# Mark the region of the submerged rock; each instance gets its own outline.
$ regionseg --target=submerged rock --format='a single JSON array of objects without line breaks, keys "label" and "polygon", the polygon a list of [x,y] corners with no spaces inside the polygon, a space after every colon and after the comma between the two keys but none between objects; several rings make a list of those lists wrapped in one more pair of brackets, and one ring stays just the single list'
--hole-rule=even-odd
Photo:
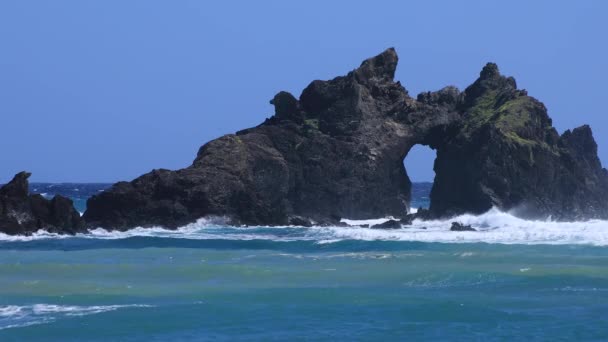
[{"label": "submerged rock", "polygon": [[371,226],[372,229],[398,229],[402,228],[401,222],[396,220],[388,220],[388,221],[378,224]]},{"label": "submerged rock", "polygon": [[26,172],[20,172],[7,184],[0,188],[0,232],[11,235],[27,235],[42,229],[52,232],[64,234],[73,234],[86,231],[82,220],[79,213],[74,209],[72,200],[59,195],[49,200],[38,194],[30,195],[28,188],[28,179],[31,174]]},{"label": "submerged rock", "polygon": [[[345,76],[326,81],[316,80],[309,84],[298,98],[287,92],[280,92],[271,100],[276,114],[260,125],[218,138],[201,147],[191,166],[176,171],[155,170],[130,182],[120,182],[89,200],[84,217],[88,226],[122,230],[137,226],[162,226],[174,228],[210,215],[229,217],[235,224],[254,225],[283,225],[312,222],[322,225],[336,225],[341,218],[362,219],[385,217],[433,219],[469,212],[480,213],[494,207],[528,217],[552,217],[561,219],[608,218],[608,172],[601,166],[590,128],[586,126],[565,132],[561,137],[553,127],[544,105],[517,88],[515,79],[500,75],[497,65],[490,63],[484,67],[478,80],[462,92],[451,86],[435,92],[425,92],[412,99],[401,84],[394,79],[398,58],[393,48],[367,60]],[[431,209],[408,217],[411,184],[402,161],[415,144],[427,145],[438,151],[435,166],[436,178],[431,194]]]},{"label": "submerged rock", "polygon": [[291,225],[296,226],[307,227],[311,227],[313,226],[313,222],[305,218],[299,217],[293,217],[289,219],[290,226]]},{"label": "submerged rock", "polygon": [[464,225],[458,222],[452,222],[452,224],[450,230],[451,231],[475,231],[477,230],[471,227],[473,226],[469,225]]},{"label": "submerged rock", "polygon": [[400,224],[403,226],[409,226],[413,224],[414,219],[419,218],[414,214],[408,214],[400,220]]}]

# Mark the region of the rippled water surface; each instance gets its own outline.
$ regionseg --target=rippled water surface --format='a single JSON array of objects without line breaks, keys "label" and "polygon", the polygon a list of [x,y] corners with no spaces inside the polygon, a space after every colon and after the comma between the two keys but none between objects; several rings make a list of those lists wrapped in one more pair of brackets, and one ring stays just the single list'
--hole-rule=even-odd
[{"label": "rippled water surface", "polygon": [[412,228],[386,231],[373,229],[334,227],[235,228],[222,225],[221,221],[202,220],[173,232],[158,228],[116,233],[99,229],[88,235],[65,237],[40,233],[30,237],[12,237],[0,235],[0,341],[74,341],[297,340],[565,340],[608,340],[608,223],[604,221],[562,223],[520,220],[506,213],[493,210],[481,216],[460,216],[457,220],[479,227],[480,232],[449,232],[450,221],[415,222]]}]

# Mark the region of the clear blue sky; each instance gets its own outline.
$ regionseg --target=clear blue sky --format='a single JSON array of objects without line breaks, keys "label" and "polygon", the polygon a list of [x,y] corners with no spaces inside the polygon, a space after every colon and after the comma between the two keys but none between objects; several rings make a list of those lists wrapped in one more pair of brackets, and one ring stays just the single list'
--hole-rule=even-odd
[{"label": "clear blue sky", "polygon": [[[173,1],[79,0],[35,1],[5,0],[0,6],[0,184],[20,170],[30,170],[34,181],[126,181],[154,168],[178,168],[190,165],[200,145],[218,136],[257,124],[274,112],[268,101],[281,89],[297,94],[312,80],[333,78],[355,68],[364,59],[394,45],[401,59],[396,77],[414,96],[421,91],[435,90],[452,83],[462,89],[474,81],[485,62],[496,61],[503,73],[514,76],[520,86],[545,103],[559,131],[587,123],[592,126],[604,164],[608,164],[608,111],[605,107],[608,75],[608,1],[300,1]],[[433,154],[427,150],[407,158],[406,164],[412,180],[431,180]]]}]

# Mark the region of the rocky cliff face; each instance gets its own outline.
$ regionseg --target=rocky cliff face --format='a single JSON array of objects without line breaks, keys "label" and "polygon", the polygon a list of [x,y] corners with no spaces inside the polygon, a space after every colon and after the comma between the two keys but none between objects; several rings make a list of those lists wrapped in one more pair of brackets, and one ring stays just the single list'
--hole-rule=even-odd
[{"label": "rocky cliff face", "polygon": [[16,174],[12,181],[0,188],[0,232],[11,235],[27,235],[42,229],[52,232],[67,234],[74,234],[78,232],[85,232],[84,223],[81,219],[80,215],[74,208],[71,200],[62,196],[57,195],[53,199],[49,200],[38,194],[30,195],[28,188],[28,180],[30,173],[24,172]]},{"label": "rocky cliff face", "polygon": [[597,156],[597,148],[589,126],[582,126],[559,136],[552,123],[543,104],[527,94],[526,90],[518,90],[514,79],[500,75],[497,65],[490,63],[483,68],[478,79],[465,90],[454,107],[461,117],[437,146],[437,157],[435,164],[436,177],[431,195],[431,213],[442,216],[448,216],[465,212],[482,213],[494,206],[504,210],[510,210],[517,216],[529,218],[548,218],[571,220],[608,217],[608,178]]},{"label": "rocky cliff face", "polygon": [[303,218],[321,223],[335,223],[342,217],[359,218],[405,215],[408,211],[411,184],[403,165],[403,159],[412,146],[425,140],[430,131],[437,131],[457,119],[456,114],[445,111],[441,106],[430,106],[412,99],[394,76],[398,59],[392,48],[369,60],[347,75],[328,81],[313,81],[297,99],[287,92],[280,92],[270,101],[275,107],[275,115],[259,126],[221,137],[203,146],[191,166],[178,171],[156,170],[129,183],[118,183],[111,189],[90,199],[85,217],[89,225],[119,228],[158,225],[175,227],[208,215],[229,216],[239,223],[280,225],[299,221]]},{"label": "rocky cliff face", "polygon": [[589,128],[585,126],[559,136],[553,127],[544,105],[517,88],[514,79],[501,76],[495,64],[488,64],[482,71],[478,80],[463,92],[453,87],[421,94],[414,100],[394,77],[398,59],[392,48],[379,55],[364,61],[361,66],[344,76],[327,81],[313,81],[298,98],[286,92],[279,92],[271,101],[275,108],[275,115],[256,127],[218,138],[202,146],[191,166],[177,171],[155,170],[130,182],[121,182],[89,200],[85,219],[88,226],[115,229],[157,225],[176,227],[210,215],[230,217],[235,223],[273,225],[318,223],[331,224],[345,217],[359,219],[389,216],[402,217],[408,213],[411,185],[402,161],[414,144],[425,144],[437,150],[436,177],[432,192],[430,216],[445,216],[466,212],[480,213],[494,206],[526,216],[571,219],[608,216],[608,176],[597,158],[596,147]]}]

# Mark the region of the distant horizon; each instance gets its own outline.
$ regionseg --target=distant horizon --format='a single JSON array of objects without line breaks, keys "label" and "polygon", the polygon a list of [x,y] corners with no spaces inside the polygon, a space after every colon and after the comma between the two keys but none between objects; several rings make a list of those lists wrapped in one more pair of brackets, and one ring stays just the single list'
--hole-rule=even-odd
[{"label": "distant horizon", "polygon": [[[474,81],[486,62],[496,62],[503,74],[516,77],[518,86],[545,104],[559,133],[587,123],[591,126],[598,145],[600,159],[608,165],[608,127],[603,104],[608,68],[608,47],[600,43],[607,28],[608,1],[589,1],[565,4],[548,1],[496,3],[478,1],[469,6],[451,2],[435,3],[387,1],[375,7],[361,1],[350,2],[348,6],[318,1],[302,3],[202,3],[190,0],[178,3],[151,2],[85,2],[70,0],[58,2],[5,2],[0,4],[0,35],[4,44],[0,60],[0,113],[3,125],[0,183],[7,182],[19,171],[29,171],[33,182],[111,183],[122,180],[128,181],[156,168],[177,169],[190,165],[201,145],[222,135],[258,125],[274,113],[269,101],[281,89],[298,96],[312,80],[334,78],[356,68],[363,60],[395,46],[400,60],[395,79],[403,84],[413,98],[421,92],[454,85],[462,90]],[[418,147],[405,161],[410,179],[432,182],[434,151]]]}]

